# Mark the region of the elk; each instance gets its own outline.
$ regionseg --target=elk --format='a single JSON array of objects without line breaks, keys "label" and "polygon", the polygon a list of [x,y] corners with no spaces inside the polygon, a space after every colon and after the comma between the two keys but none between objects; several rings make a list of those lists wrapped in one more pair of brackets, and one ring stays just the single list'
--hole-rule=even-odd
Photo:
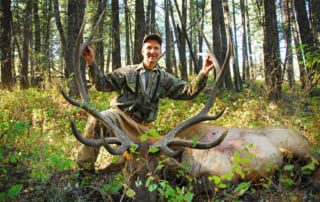
[{"label": "elk", "polygon": [[[182,161],[189,166],[188,174],[195,178],[199,178],[203,176],[221,176],[232,173],[232,169],[235,159],[233,154],[238,153],[242,157],[251,157],[250,161],[241,164],[241,167],[247,170],[242,177],[238,174],[233,174],[231,181],[236,184],[241,180],[253,180],[267,175],[272,173],[272,168],[283,165],[283,157],[289,154],[301,158],[307,158],[313,156],[309,150],[310,144],[306,138],[300,133],[292,129],[285,127],[269,127],[253,129],[227,128],[216,126],[209,122],[203,122],[217,119],[223,114],[224,108],[216,115],[209,115],[208,112],[213,104],[219,87],[222,81],[226,65],[230,58],[231,46],[229,33],[227,30],[228,40],[228,48],[224,62],[219,71],[207,102],[203,109],[197,114],[177,126],[162,137],[158,138],[149,137],[147,141],[141,141],[139,137],[132,137],[125,133],[116,125],[111,122],[106,117],[105,111],[100,112],[90,105],[89,98],[84,88],[79,66],[80,54],[91,41],[93,34],[90,35],[89,40],[81,45],[80,41],[83,35],[84,27],[84,22],[80,30],[74,51],[74,60],[75,76],[80,93],[82,102],[80,103],[72,99],[61,89],[62,94],[69,103],[83,109],[93,117],[99,120],[104,127],[110,129],[114,132],[115,137],[109,137],[104,134],[102,134],[100,139],[91,139],[83,137],[76,128],[74,121],[71,121],[71,126],[74,136],[83,144],[94,147],[99,147],[104,146],[108,152],[114,155],[124,155],[123,170],[124,174],[128,180],[128,184],[136,191],[135,201],[156,201],[157,193],[151,192],[143,185],[138,186],[135,182],[137,180],[146,181],[148,175],[152,175],[161,158],[168,156],[170,157],[166,164],[174,170],[180,166]],[[149,149],[155,149],[160,151],[155,154],[151,154]],[[196,142],[191,140],[195,134],[197,138]],[[130,153],[131,148],[135,148],[135,151]],[[141,155],[145,160],[141,161]],[[217,61],[214,62],[218,65]]]}]

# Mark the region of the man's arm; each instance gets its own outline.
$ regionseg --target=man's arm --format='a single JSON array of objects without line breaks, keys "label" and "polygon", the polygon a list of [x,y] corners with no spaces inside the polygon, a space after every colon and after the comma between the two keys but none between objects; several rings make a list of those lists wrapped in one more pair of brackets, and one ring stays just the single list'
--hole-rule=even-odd
[{"label": "man's arm", "polygon": [[119,71],[117,71],[107,74],[103,74],[103,73],[98,67],[95,62],[94,49],[89,46],[83,51],[82,56],[84,60],[85,60],[88,65],[89,69],[89,74],[91,75],[92,81],[94,84],[96,89],[100,91],[108,91],[108,92],[121,89],[123,86],[124,79],[124,75]]},{"label": "man's arm", "polygon": [[167,79],[166,84],[166,96],[173,99],[192,99],[199,94],[200,91],[205,87],[209,72],[213,69],[214,65],[213,67],[212,57],[208,55],[205,58],[202,69],[201,70],[197,76],[189,83],[185,81],[179,79],[175,77],[170,74],[166,74]]}]

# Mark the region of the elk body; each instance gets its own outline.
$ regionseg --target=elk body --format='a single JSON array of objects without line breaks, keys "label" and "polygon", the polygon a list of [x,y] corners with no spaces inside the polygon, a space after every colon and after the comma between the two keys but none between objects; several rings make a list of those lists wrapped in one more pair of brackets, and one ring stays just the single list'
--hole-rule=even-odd
[{"label": "elk body", "polygon": [[235,153],[239,154],[241,158],[245,158],[249,161],[241,164],[241,168],[246,171],[242,177],[245,180],[254,180],[268,175],[273,173],[274,169],[283,165],[283,161],[285,156],[295,157],[302,159],[309,159],[312,155],[310,148],[311,146],[308,140],[300,133],[291,128],[283,127],[272,127],[248,129],[231,128],[227,128],[215,126],[208,123],[200,123],[182,132],[179,136],[187,138],[193,138],[190,136],[196,134],[200,141],[211,141],[219,137],[224,131],[228,131],[226,137],[222,143],[217,146],[207,150],[192,149],[187,148],[182,156],[182,161],[187,162],[190,166],[190,174],[196,178],[204,175],[213,176],[222,176],[227,174],[234,173],[231,182],[238,183],[241,177],[233,171],[233,167],[237,164],[236,161]]}]

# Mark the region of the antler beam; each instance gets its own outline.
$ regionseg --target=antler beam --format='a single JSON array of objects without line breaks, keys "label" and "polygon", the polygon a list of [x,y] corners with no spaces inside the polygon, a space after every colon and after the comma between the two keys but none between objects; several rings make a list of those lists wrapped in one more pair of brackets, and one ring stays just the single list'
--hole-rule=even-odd
[{"label": "antler beam", "polygon": [[[225,108],[222,109],[217,115],[213,116],[209,115],[208,113],[210,109],[214,103],[218,90],[222,83],[224,74],[226,70],[227,63],[229,62],[231,49],[232,44],[231,43],[230,35],[228,27],[229,25],[227,17],[225,15],[226,21],[227,45],[226,57],[214,83],[209,96],[208,101],[204,107],[199,113],[183,122],[172,130],[167,133],[165,137],[149,147],[154,147],[159,148],[165,153],[169,156],[174,157],[180,154],[182,150],[176,151],[172,150],[169,146],[179,146],[193,148],[202,149],[206,149],[211,148],[220,144],[227,135],[227,130],[218,139],[208,143],[201,143],[203,142],[194,143],[189,140],[178,140],[174,139],[176,135],[185,129],[197,123],[207,120],[215,120],[219,118],[224,112]],[[198,26],[201,33],[208,47],[209,51],[213,58],[214,66],[219,68],[220,66],[216,57],[212,50],[210,45],[205,35],[201,29],[201,26]]]},{"label": "antler beam", "polygon": [[[75,72],[75,77],[78,89],[79,89],[81,100],[83,102],[79,103],[66,94],[61,87],[61,92],[64,98],[71,104],[75,106],[79,107],[83,109],[102,123],[106,127],[111,129],[116,136],[117,137],[101,137],[101,139],[92,139],[83,137],[79,132],[76,127],[74,121],[71,120],[71,126],[73,133],[78,140],[82,143],[88,146],[98,147],[103,146],[112,154],[116,155],[120,155],[129,148],[133,145],[135,145],[125,133],[108,119],[104,118],[100,112],[90,105],[89,97],[84,87],[83,81],[81,76],[80,67],[80,55],[84,50],[87,46],[95,42],[101,41],[103,39],[93,40],[92,39],[97,30],[99,24],[105,11],[103,11],[98,20],[87,41],[81,44],[81,39],[83,38],[83,34],[85,26],[85,20],[83,20],[76,42],[74,50],[73,61]],[[116,144],[121,146],[115,148],[111,147],[110,144]]]}]

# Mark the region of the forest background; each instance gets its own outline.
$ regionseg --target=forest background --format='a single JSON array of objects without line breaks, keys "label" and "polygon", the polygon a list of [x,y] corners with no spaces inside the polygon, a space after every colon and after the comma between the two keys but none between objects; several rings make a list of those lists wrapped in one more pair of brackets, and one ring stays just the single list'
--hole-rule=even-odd
[{"label": "forest background", "polygon": [[[141,62],[140,51],[144,34],[153,32],[160,33],[163,38],[162,50],[164,54],[159,63],[169,72],[184,80],[189,80],[199,71],[202,64],[202,55],[212,48],[220,64],[222,64],[227,47],[225,26],[232,34],[233,51],[225,77],[223,86],[213,111],[226,104],[227,110],[224,116],[214,123],[228,127],[256,127],[274,125],[284,125],[293,127],[302,132],[317,148],[320,142],[319,103],[320,54],[320,0],[192,0],[188,1],[166,0],[159,1],[151,0],[120,1],[116,0],[1,0],[0,9],[0,50],[1,66],[0,115],[0,173],[0,199],[38,197],[47,197],[51,194],[60,198],[79,185],[70,179],[63,178],[63,172],[76,172],[75,155],[78,145],[69,128],[68,117],[71,113],[79,121],[79,128],[84,127],[87,115],[67,104],[57,90],[58,83],[68,89],[70,95],[79,96],[75,83],[72,56],[77,34],[84,18],[87,24],[84,39],[88,36],[100,15],[104,11],[103,19],[95,36],[104,40],[95,44],[96,62],[102,71],[108,73],[122,66]],[[154,125],[154,130],[161,134],[196,112],[206,102],[206,90],[194,102],[184,102],[162,101],[159,118]],[[109,100],[116,95],[96,92],[91,86],[83,63],[82,70],[94,104],[100,110],[108,108]],[[37,195],[39,190],[54,186],[57,182],[61,184],[60,188],[53,189],[48,195]],[[199,31],[200,27],[211,45],[208,47]],[[210,88],[214,75],[212,75],[206,88]],[[100,185],[106,189],[108,182]],[[101,164],[107,160],[102,157]],[[289,179],[286,184],[291,186]]]}]

